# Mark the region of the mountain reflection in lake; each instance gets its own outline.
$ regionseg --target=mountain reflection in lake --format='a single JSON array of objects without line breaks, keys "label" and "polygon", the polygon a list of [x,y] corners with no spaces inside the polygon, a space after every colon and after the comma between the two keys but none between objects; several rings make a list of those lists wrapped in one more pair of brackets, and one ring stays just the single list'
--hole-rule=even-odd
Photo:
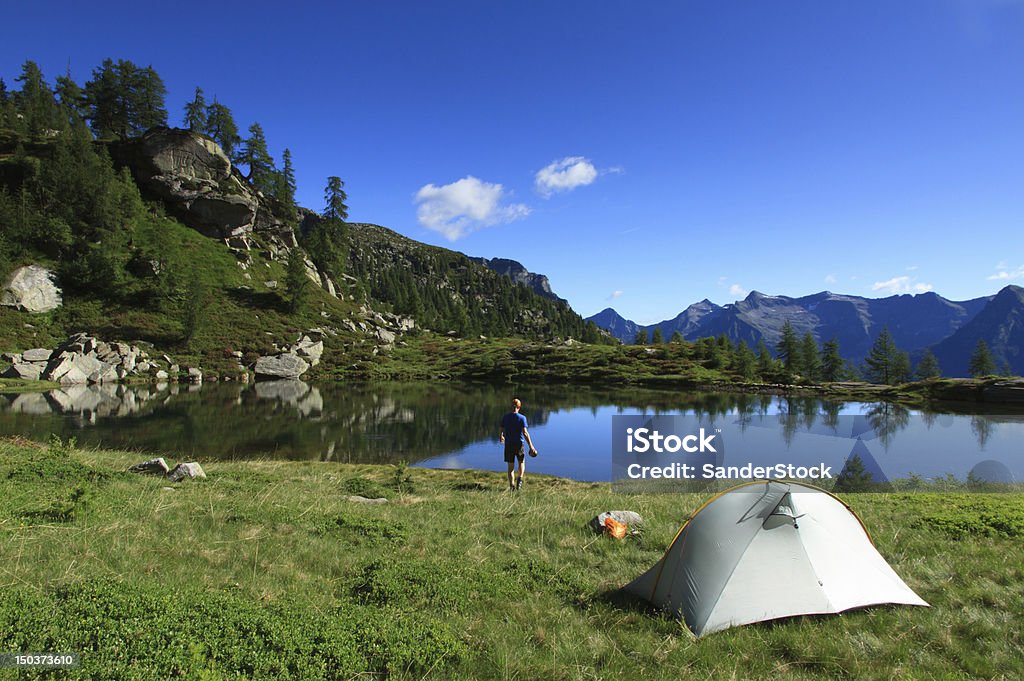
[{"label": "mountain reflection in lake", "polygon": [[611,418],[617,414],[680,414],[716,424],[728,445],[727,465],[751,461],[767,464],[801,457],[820,458],[841,471],[855,454],[867,470],[890,480],[916,475],[927,479],[948,476],[1004,482],[1024,480],[1024,417],[1019,415],[922,413],[894,405],[825,402],[817,399],[718,393],[677,393],[658,391],[606,390],[577,386],[492,386],[463,383],[343,385],[309,385],[298,380],[245,384],[118,386],[75,386],[43,393],[0,395],[0,433],[45,440],[52,434],[77,438],[80,446],[125,449],[195,460],[266,458],[372,463],[408,462],[430,467],[504,470],[497,426],[512,396],[519,396],[541,455],[527,465],[531,471],[587,480],[611,479]]}]

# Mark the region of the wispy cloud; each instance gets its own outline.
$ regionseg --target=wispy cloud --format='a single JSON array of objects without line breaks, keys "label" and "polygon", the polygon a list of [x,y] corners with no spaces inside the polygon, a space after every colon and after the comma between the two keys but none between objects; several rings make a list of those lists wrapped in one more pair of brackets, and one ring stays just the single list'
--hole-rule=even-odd
[{"label": "wispy cloud", "polygon": [[605,300],[615,300],[622,296],[624,292],[621,290],[614,290]]},{"label": "wispy cloud", "polygon": [[827,274],[824,279],[824,283],[829,284],[833,284],[837,283],[837,279],[835,275],[833,274]]},{"label": "wispy cloud", "polygon": [[730,286],[728,290],[730,295],[738,297],[743,297],[749,292],[739,284],[735,283]]},{"label": "wispy cloud", "polygon": [[996,266],[996,273],[987,277],[987,280],[1004,281],[1014,280],[1024,278],[1024,265],[1021,266],[1015,269],[1010,268],[1004,260]]},{"label": "wispy cloud", "polygon": [[930,284],[915,282],[910,276],[899,276],[885,281],[875,282],[872,286],[872,291],[879,291],[891,294],[901,294],[910,293],[914,294],[927,292],[932,290],[933,286]]},{"label": "wispy cloud", "polygon": [[536,173],[534,183],[536,191],[546,199],[555,193],[569,191],[578,187],[592,184],[598,176],[598,171],[588,158],[580,156],[572,156],[556,160],[547,165]]},{"label": "wispy cloud", "polygon": [[507,223],[526,217],[531,209],[523,203],[502,203],[508,196],[501,184],[485,182],[471,175],[451,183],[439,186],[428,184],[419,189],[414,200],[417,207],[417,220],[422,226],[440,233],[450,241],[455,241],[480,228],[496,224]]}]

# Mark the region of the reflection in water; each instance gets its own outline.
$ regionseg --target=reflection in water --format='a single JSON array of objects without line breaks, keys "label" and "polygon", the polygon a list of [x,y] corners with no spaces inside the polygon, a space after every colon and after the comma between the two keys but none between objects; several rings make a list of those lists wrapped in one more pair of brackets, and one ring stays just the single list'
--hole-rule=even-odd
[{"label": "reflection in water", "polygon": [[707,394],[553,386],[497,386],[457,383],[356,385],[312,385],[299,381],[277,381],[245,386],[239,384],[118,386],[75,386],[43,393],[0,395],[0,434],[15,434],[45,441],[51,433],[76,437],[81,445],[128,449],[207,460],[257,457],[352,462],[407,462],[440,467],[503,469],[497,438],[498,424],[513,394],[523,399],[525,414],[543,455],[529,464],[533,470],[583,479],[601,480],[610,478],[611,418],[614,414],[686,414],[721,427],[728,445],[727,466],[750,460],[772,464],[800,457],[827,459],[849,488],[877,485],[914,475],[928,477],[954,474],[959,479],[994,483],[1024,479],[1019,442],[1024,434],[1024,418],[1018,416],[921,414],[897,405],[824,402],[816,399],[721,393]]}]

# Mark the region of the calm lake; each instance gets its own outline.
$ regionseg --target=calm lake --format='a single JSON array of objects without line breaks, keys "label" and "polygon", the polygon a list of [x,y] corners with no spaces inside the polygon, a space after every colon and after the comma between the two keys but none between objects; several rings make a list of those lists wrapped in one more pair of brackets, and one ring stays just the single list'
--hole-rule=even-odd
[{"label": "calm lake", "polygon": [[118,448],[197,461],[257,458],[294,459],[370,463],[408,463],[426,467],[504,470],[497,426],[513,394],[521,399],[540,456],[529,461],[528,470],[593,482],[612,479],[612,417],[619,414],[683,415],[720,432],[727,446],[717,463],[824,462],[839,470],[855,452],[870,470],[891,480],[915,475],[927,479],[950,476],[964,481],[969,475],[995,482],[1024,481],[1024,413],[927,414],[888,404],[836,403],[807,398],[791,399],[774,396],[595,389],[577,386],[519,386],[515,388],[453,383],[426,384],[308,385],[298,381],[195,386],[76,386],[50,392],[0,396],[0,433],[45,441],[53,433],[78,439],[79,446]]}]

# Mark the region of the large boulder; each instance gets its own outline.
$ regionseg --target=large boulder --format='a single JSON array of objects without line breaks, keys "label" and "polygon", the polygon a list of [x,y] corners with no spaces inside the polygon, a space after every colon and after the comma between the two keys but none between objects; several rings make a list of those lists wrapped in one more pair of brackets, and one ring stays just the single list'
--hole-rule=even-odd
[{"label": "large boulder", "polygon": [[41,313],[50,311],[62,305],[61,290],[54,284],[52,271],[37,265],[26,265],[15,270],[0,293],[0,304],[15,307],[33,313]]},{"label": "large boulder", "polygon": [[228,238],[251,232],[255,226],[259,204],[257,196],[232,168],[229,158],[215,142],[193,131],[168,128],[154,128],[137,140],[122,144],[116,150],[119,159],[129,165],[134,175],[146,192],[163,200],[174,213],[190,226],[211,237]]},{"label": "large boulder", "polygon": [[264,379],[297,379],[310,368],[309,364],[297,355],[292,353],[282,353],[277,355],[260,357],[256,362],[255,371],[257,378]]}]

